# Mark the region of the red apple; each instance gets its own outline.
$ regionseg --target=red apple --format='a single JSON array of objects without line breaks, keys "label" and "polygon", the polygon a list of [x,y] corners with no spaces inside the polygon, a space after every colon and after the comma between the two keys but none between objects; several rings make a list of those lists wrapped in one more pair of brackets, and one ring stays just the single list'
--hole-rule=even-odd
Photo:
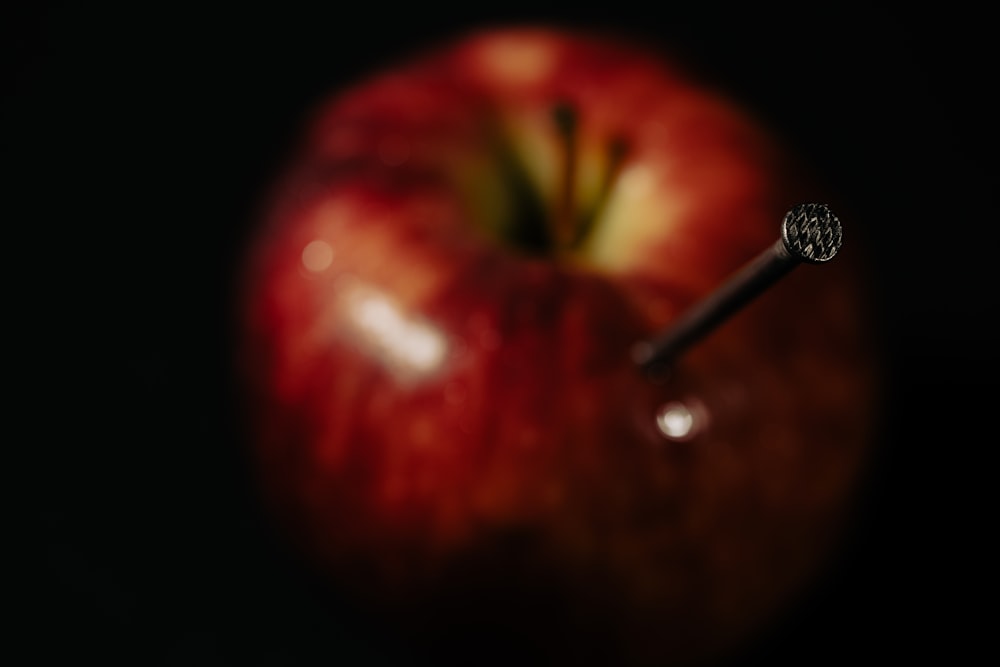
[{"label": "red apple", "polygon": [[[408,635],[438,659],[477,665],[491,656],[616,664],[690,661],[725,655],[784,610],[821,567],[841,527],[871,429],[873,380],[860,283],[849,251],[829,265],[798,270],[695,347],[659,382],[637,370],[629,354],[776,239],[785,210],[813,196],[777,143],[734,104],[693,82],[656,52],[617,40],[538,29],[507,29],[478,33],[368,80],[321,105],[269,204],[245,272],[241,351],[260,475],[283,529],[333,582],[386,615],[388,632]],[[492,642],[466,656],[470,638]]]}]

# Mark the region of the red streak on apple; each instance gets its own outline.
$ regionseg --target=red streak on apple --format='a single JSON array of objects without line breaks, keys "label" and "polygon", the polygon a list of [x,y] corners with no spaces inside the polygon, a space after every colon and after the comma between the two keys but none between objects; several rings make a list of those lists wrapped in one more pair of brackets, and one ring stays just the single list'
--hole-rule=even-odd
[{"label": "red streak on apple", "polygon": [[[630,362],[630,347],[653,334],[775,240],[784,210],[816,194],[798,184],[777,144],[731,103],[694,84],[656,54],[617,42],[542,30],[508,30],[480,33],[338,94],[320,107],[268,206],[245,273],[243,359],[262,479],[284,529],[331,579],[407,623],[420,639],[465,632],[541,656],[623,663],[715,657],[753,634],[810,582],[834,544],[871,431],[875,376],[855,260],[849,247],[832,265],[798,270],[690,352],[663,383],[645,379]],[[578,114],[572,207],[588,225],[577,244],[523,248],[526,196],[537,196],[543,219],[558,207],[560,142],[551,111],[566,103]],[[691,437],[668,438],[657,426],[657,411],[675,401],[697,415]],[[615,141],[628,149],[615,166]]]}]

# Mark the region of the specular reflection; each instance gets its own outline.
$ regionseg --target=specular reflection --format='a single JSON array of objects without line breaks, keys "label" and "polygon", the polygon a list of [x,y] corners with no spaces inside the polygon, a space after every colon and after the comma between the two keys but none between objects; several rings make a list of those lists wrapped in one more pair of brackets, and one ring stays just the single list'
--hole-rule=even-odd
[{"label": "specular reflection", "polygon": [[413,381],[433,373],[441,367],[447,355],[447,339],[438,327],[429,322],[405,312],[389,297],[374,287],[358,282],[350,281],[341,291],[343,322],[346,326],[352,339],[363,351],[377,359],[399,379]]}]

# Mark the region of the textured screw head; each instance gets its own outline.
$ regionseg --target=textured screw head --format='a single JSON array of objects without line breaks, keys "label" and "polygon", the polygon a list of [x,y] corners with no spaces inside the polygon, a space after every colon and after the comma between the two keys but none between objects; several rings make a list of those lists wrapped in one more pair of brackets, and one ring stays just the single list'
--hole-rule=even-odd
[{"label": "textured screw head", "polygon": [[840,221],[825,204],[808,203],[795,206],[786,214],[781,227],[781,234],[783,245],[790,255],[800,261],[811,263],[821,263],[829,261],[836,255],[842,244],[842,230]]}]

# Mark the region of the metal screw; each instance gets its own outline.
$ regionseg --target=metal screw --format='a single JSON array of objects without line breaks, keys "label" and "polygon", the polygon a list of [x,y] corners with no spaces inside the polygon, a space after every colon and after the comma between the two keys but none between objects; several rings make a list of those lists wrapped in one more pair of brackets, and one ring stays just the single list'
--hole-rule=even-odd
[{"label": "metal screw", "polygon": [[782,223],[780,239],[742,269],[714,292],[683,314],[662,334],[654,340],[641,342],[634,347],[632,353],[634,362],[647,372],[662,368],[673,362],[693,344],[704,337],[729,317],[802,262],[815,264],[827,262],[836,255],[842,244],[842,230],[840,222],[825,204],[807,203],[795,206],[786,214]]}]

